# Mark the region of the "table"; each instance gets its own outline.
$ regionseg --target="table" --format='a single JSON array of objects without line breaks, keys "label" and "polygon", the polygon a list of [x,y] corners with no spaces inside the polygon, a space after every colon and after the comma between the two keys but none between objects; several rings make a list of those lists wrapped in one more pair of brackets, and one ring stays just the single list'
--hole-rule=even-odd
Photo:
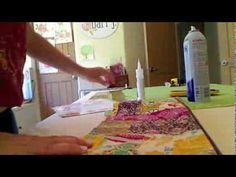
[{"label": "table", "polygon": [[[231,104],[231,99],[224,103],[225,105],[220,107],[217,103],[213,108],[212,105],[206,105],[207,109],[202,107],[203,105],[198,106],[199,109],[194,108],[193,111],[194,114],[215,143],[223,154],[235,154],[235,125],[235,106]],[[92,114],[67,118],[61,118],[56,114],[55,114],[44,120],[40,122],[34,127],[24,133],[43,136],[52,135],[68,135],[82,137],[89,133],[92,129],[98,126],[101,122],[105,120],[104,113],[96,113]],[[83,99],[78,101],[85,101],[95,96],[97,92],[91,92],[90,94],[86,95]],[[232,93],[228,93],[228,94],[224,92],[228,98]],[[226,88],[220,86],[217,88]],[[134,90],[130,90],[129,92],[134,92]],[[127,92],[127,90],[123,91]]]},{"label": "table", "polygon": [[[234,100],[235,94],[235,87],[231,85],[213,84],[211,84],[210,87],[212,89],[218,89],[221,93],[217,96],[213,96],[211,97],[211,101],[207,103],[197,103],[189,102],[186,97],[182,98],[181,98],[185,104],[193,110],[198,109],[210,108],[221,107],[233,106],[235,102],[235,98]],[[145,98],[149,100],[152,100],[153,98],[164,99],[168,98],[171,90],[182,90],[187,88],[185,86],[177,87],[170,87],[160,86],[158,87],[150,87],[145,89]],[[122,92],[124,93],[123,97],[126,97],[130,99],[135,99],[136,97],[136,89],[128,89]],[[120,94],[119,97],[121,96]]]}]

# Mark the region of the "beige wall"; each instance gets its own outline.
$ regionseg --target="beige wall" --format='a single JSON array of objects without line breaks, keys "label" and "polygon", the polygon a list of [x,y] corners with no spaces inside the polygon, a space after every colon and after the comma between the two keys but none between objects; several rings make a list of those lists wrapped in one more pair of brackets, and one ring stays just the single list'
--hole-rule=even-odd
[{"label": "beige wall", "polygon": [[215,22],[205,22],[204,25],[205,36],[207,40],[208,54],[209,66],[209,70],[210,82],[213,83],[220,83],[220,68],[219,61],[220,63],[219,53],[218,42],[218,38],[217,23]]},{"label": "beige wall", "polygon": [[124,32],[125,52],[125,59],[126,57],[125,64],[126,66],[128,71],[130,84],[131,87],[136,87],[136,79],[135,72],[137,65],[137,61],[139,57],[140,61],[145,73],[145,83],[147,86],[147,79],[146,70],[145,47],[144,38],[143,23],[139,22],[140,23],[128,22],[130,23],[126,22],[128,23],[124,23]]},{"label": "beige wall", "polygon": [[[124,39],[123,23],[120,23],[116,32],[110,36],[103,39],[94,39],[87,36],[82,33],[79,27],[79,23],[73,23],[74,36],[75,46],[76,58],[77,62],[83,65],[88,67],[97,66],[102,66],[104,67],[114,63],[121,58],[122,58],[122,63],[125,64],[124,60],[125,60]],[[80,50],[81,46],[86,45],[88,44],[94,47],[94,49],[95,59],[93,60],[88,61],[84,60],[80,52]]]},{"label": "beige wall", "polygon": [[[121,58],[123,63],[127,69],[129,77],[130,85],[132,87],[136,87],[135,71],[137,63],[137,59],[139,58],[142,66],[144,69],[146,68],[145,55],[144,34],[143,29],[143,22],[136,23],[120,22],[118,29],[113,35],[104,39],[93,39],[86,36],[80,31],[78,23],[73,23],[75,44],[76,58],[77,62],[83,65],[88,67],[95,66],[101,66],[105,67],[115,63]],[[81,60],[82,57],[80,53],[80,47],[85,44],[89,44],[93,46],[95,51],[95,60],[87,61]],[[145,80],[147,78],[145,73]]]}]

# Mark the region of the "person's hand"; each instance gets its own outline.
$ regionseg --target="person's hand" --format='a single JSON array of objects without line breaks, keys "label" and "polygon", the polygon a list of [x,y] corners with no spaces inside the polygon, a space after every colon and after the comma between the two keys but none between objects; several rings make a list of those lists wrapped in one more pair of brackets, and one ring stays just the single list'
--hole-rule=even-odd
[{"label": "person's hand", "polygon": [[96,67],[92,68],[83,68],[83,74],[84,78],[92,82],[96,82],[106,86],[108,86],[112,84],[114,84],[115,80],[114,82],[114,77],[112,73],[107,69],[100,67]]},{"label": "person's hand", "polygon": [[88,148],[92,146],[92,143],[72,136],[52,136],[42,137],[36,136],[20,135],[16,135],[5,133],[0,133],[0,154],[17,155],[77,155],[86,153]]}]

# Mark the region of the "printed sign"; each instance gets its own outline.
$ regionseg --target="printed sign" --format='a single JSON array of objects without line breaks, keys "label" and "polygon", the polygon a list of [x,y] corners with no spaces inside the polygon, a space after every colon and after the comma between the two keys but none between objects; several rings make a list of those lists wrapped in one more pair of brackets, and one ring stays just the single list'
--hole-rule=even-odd
[{"label": "printed sign", "polygon": [[115,33],[118,28],[118,23],[116,22],[83,22],[85,23],[80,23],[80,28],[83,33],[89,37],[93,38],[97,38],[97,39],[101,38],[105,38],[110,36]]}]

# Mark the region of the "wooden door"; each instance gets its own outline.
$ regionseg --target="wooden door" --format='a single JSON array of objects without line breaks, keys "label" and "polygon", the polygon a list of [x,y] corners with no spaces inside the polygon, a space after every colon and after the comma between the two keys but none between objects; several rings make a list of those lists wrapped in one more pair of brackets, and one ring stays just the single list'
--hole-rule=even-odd
[{"label": "wooden door", "polygon": [[[77,80],[74,80],[71,75],[66,73],[59,70],[58,72],[52,73],[40,73],[39,66],[39,62],[37,62],[37,78],[39,82],[38,91],[39,89],[39,95],[40,109],[41,119],[43,119],[49,116],[54,112],[51,108],[58,106],[70,104],[77,100],[79,98],[78,93],[78,84]],[[75,56],[74,42],[69,42],[71,43],[56,44],[55,47],[63,53],[68,56],[73,60],[76,61]],[[73,35],[73,30],[72,33]]]},{"label": "wooden door", "polygon": [[[43,94],[43,99],[46,105],[50,107],[54,107],[73,103],[75,101],[78,99],[78,90],[77,81],[72,79],[72,76],[63,72],[59,70],[58,73],[44,74],[40,74],[40,81]],[[75,60],[74,48],[74,44],[72,43],[64,43],[66,44],[62,44],[56,45],[56,48],[66,55],[70,56],[71,59]]]},{"label": "wooden door", "polygon": [[235,23],[219,23],[217,24],[218,32],[218,45],[219,55],[220,63],[219,61],[220,67],[221,83],[224,84],[234,84],[234,78],[235,50]]},{"label": "wooden door", "polygon": [[169,82],[171,78],[179,77],[178,76],[178,64],[177,57],[178,59],[177,52],[176,36],[175,27],[175,23],[169,22],[150,22],[152,23],[147,23],[145,24],[146,46],[147,63],[148,67],[147,75],[149,79],[149,86],[157,86],[164,85],[165,82]]}]

